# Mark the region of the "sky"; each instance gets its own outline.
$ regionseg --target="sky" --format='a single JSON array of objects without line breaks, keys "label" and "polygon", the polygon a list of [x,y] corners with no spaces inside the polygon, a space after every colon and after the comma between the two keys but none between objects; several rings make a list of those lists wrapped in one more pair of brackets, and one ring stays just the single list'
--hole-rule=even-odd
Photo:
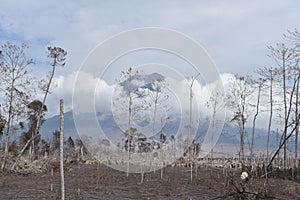
[{"label": "sky", "polygon": [[[241,1],[237,0],[221,1],[214,0],[208,1],[185,1],[167,0],[139,1],[135,0],[129,1],[123,1],[119,0],[113,1],[106,0],[94,1],[23,0],[0,0],[0,44],[9,41],[16,43],[25,43],[29,45],[28,56],[33,58],[36,63],[32,68],[36,76],[41,77],[50,69],[46,56],[46,46],[60,46],[68,51],[66,67],[57,69],[55,77],[55,83],[47,102],[49,110],[48,117],[58,113],[58,103],[60,98],[64,98],[66,103],[66,109],[72,109],[72,96],[75,77],[82,64],[89,54],[96,46],[112,36],[131,29],[147,27],[158,27],[175,30],[186,35],[194,40],[204,48],[216,65],[220,73],[225,77],[229,74],[252,74],[256,68],[274,64],[268,56],[267,46],[282,41],[282,35],[289,30],[300,29],[300,2],[296,0],[265,0]],[[108,81],[100,83],[105,94],[109,94],[113,83]],[[99,80],[92,80],[91,77],[87,77],[86,85]],[[192,71],[187,70],[187,76],[192,75]]]}]

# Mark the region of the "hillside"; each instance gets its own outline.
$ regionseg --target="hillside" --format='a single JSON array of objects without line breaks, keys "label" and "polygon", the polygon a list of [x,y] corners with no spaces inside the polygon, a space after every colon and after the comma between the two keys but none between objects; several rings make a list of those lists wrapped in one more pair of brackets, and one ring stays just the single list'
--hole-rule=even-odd
[{"label": "hillside", "polygon": [[[112,135],[106,135],[110,138],[123,138],[123,133],[115,122],[111,113],[98,113],[97,116],[100,125],[104,132]],[[218,141],[218,146],[229,146],[238,149],[239,147],[239,141],[238,128],[229,123],[225,124],[221,135]],[[41,133],[45,138],[49,138],[54,131],[59,129],[59,115],[47,119],[41,128]],[[75,139],[79,138],[75,125],[72,111],[70,111],[65,113],[65,136],[66,138],[70,136]],[[265,150],[266,145],[267,141],[267,132],[265,129],[261,129],[257,128],[255,131],[255,147],[256,151]],[[167,136],[171,136],[173,132],[177,129],[181,118],[177,117],[174,117],[166,123],[164,130]],[[203,138],[203,135],[207,130],[209,123],[207,120],[202,120],[199,124],[197,135],[200,139]],[[246,130],[248,134],[245,138],[245,144],[246,150],[251,142],[251,138],[252,128],[248,127],[247,126]],[[273,131],[271,132],[270,143],[271,149],[276,149],[276,135]]]}]

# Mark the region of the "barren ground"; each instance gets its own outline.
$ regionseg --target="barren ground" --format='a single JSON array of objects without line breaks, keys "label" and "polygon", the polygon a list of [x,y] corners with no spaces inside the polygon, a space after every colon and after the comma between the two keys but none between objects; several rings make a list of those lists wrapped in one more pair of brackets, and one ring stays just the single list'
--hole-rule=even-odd
[{"label": "barren ground", "polygon": [[[256,178],[252,177],[245,187],[245,191],[243,194],[240,182],[240,170],[228,172],[226,178],[221,169],[211,169],[202,167],[198,168],[197,177],[195,171],[193,174],[193,181],[190,180],[190,169],[182,167],[167,167],[163,169],[163,178],[161,179],[159,171],[144,174],[144,182],[141,184],[141,174],[130,174],[127,178],[126,173],[117,171],[103,166],[80,164],[82,165],[73,164],[65,168],[66,199],[240,199],[244,198],[259,199],[300,199],[300,184],[286,178],[269,178],[267,182],[265,178]],[[51,171],[39,174],[35,174],[23,175],[11,173],[0,173],[0,199],[60,199],[60,177],[59,170],[55,169],[52,177]],[[53,186],[53,191],[51,191],[51,183]],[[232,181],[228,177],[233,177]]]}]

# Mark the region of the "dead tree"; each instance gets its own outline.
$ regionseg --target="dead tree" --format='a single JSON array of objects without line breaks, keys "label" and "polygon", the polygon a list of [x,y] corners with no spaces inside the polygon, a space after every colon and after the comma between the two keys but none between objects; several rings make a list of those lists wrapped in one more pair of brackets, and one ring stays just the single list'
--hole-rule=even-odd
[{"label": "dead tree", "polygon": [[294,166],[297,170],[298,168],[298,143],[299,127],[300,118],[299,113],[299,83],[300,81],[298,76],[298,78],[296,88],[296,93],[295,110],[295,128],[296,126],[295,133],[295,153]]},{"label": "dead tree", "polygon": [[35,91],[32,87],[32,79],[29,75],[30,73],[29,66],[33,64],[33,60],[27,58],[26,53],[27,45],[23,44],[19,46],[7,42],[1,46],[0,55],[0,80],[1,78],[0,92],[4,98],[4,102],[2,108],[6,114],[6,118],[5,141],[5,149],[4,156],[2,164],[2,169],[4,169],[6,165],[7,158],[9,150],[10,137],[13,131],[13,126],[16,122],[15,120],[23,115],[23,111],[29,101],[31,94]]},{"label": "dead tree", "polygon": [[126,72],[122,71],[122,75],[124,76],[124,79],[120,80],[118,80],[118,84],[120,87],[120,92],[118,97],[116,98],[117,102],[113,102],[115,106],[117,112],[121,113],[121,117],[125,117],[123,116],[126,112],[128,122],[127,124],[127,128],[128,132],[126,136],[127,136],[128,145],[127,152],[128,159],[127,162],[127,177],[129,176],[130,160],[130,144],[132,136],[132,118],[136,108],[135,109],[134,100],[136,96],[135,91],[137,90],[137,86],[134,82],[136,81],[136,75],[138,75],[138,71],[134,70],[130,67]]},{"label": "dead tree", "polygon": [[258,83],[257,81],[258,87],[257,102],[255,106],[256,107],[256,111],[253,119],[252,136],[251,144],[250,155],[252,159],[253,156],[254,142],[255,132],[256,120],[260,110],[259,111],[260,102],[261,92],[262,86],[264,82],[264,79],[259,79]]},{"label": "dead tree", "polygon": [[[45,87],[42,88],[45,92],[44,98],[40,108],[38,112],[37,119],[37,123],[33,136],[30,140],[33,141],[34,141],[33,137],[35,138],[36,138],[36,135],[39,135],[38,131],[39,131],[41,124],[42,112],[43,108],[45,105],[46,99],[49,92],[53,77],[54,77],[55,70],[57,66],[62,66],[62,68],[65,64],[65,63],[67,52],[63,49],[59,47],[48,47],[48,58],[49,56],[52,60],[51,64],[52,68],[52,70],[50,73],[49,81],[46,83]],[[30,143],[26,143],[23,147],[21,151],[18,156],[19,158]]]},{"label": "dead tree", "polygon": [[38,112],[37,119],[37,123],[36,128],[33,135],[38,134],[39,128],[40,130],[42,115],[42,111],[46,101],[54,75],[55,71],[57,66],[61,66],[61,67],[65,66],[65,63],[67,52],[63,49],[59,47],[48,47],[48,54],[47,56],[51,59],[52,59],[51,63],[50,63],[52,67],[52,71],[50,73],[48,81],[44,87],[42,88],[45,92],[42,103]]},{"label": "dead tree", "polygon": [[[299,81],[298,79],[296,90],[296,94],[295,113],[296,128],[295,133],[295,160],[294,164],[295,168],[298,168],[298,144],[299,138],[298,140],[299,130],[299,124],[300,120],[299,113],[299,107],[298,109],[299,103]],[[294,47],[295,53],[298,60],[299,60],[300,54],[300,32],[296,29],[293,31],[288,30],[288,34],[284,34],[284,39],[291,43]]]},{"label": "dead tree", "polygon": [[284,115],[283,139],[283,141],[285,141],[283,145],[284,147],[284,167],[287,167],[287,133],[289,126],[290,115],[291,115],[293,95],[295,91],[296,82],[295,75],[291,73],[293,68],[297,65],[298,65],[295,61],[295,52],[294,48],[290,48],[288,47],[283,43],[278,43],[275,47],[271,46],[268,47],[270,54],[269,56],[274,59],[278,66],[280,70],[282,78],[283,92]]},{"label": "dead tree", "polygon": [[64,200],[65,200],[65,191],[64,174],[64,153],[63,151],[64,147],[63,143],[64,145],[64,110],[63,106],[64,102],[61,98],[60,103],[60,164],[61,182],[61,199]]},{"label": "dead tree", "polygon": [[[282,142],[269,162],[267,169],[268,169],[271,167],[272,163],[276,156],[280,151],[281,149],[285,147],[287,142],[292,135],[298,127],[297,124],[294,124],[294,126],[288,136],[287,133],[288,129],[293,123],[289,124],[288,123],[287,127],[284,127],[286,132],[283,136]],[[289,119],[292,108],[293,102],[293,97],[296,89],[297,83],[298,82],[300,78],[300,74],[298,70],[298,72],[294,78],[294,82],[291,89],[289,97],[289,101],[287,113],[287,119]],[[284,160],[284,166],[286,169],[287,165],[286,160]]]},{"label": "dead tree", "polygon": [[211,119],[212,123],[211,124],[213,131],[212,130],[211,147],[211,162],[212,164],[213,152],[213,148],[214,134],[217,123],[217,112],[224,106],[225,102],[225,98],[223,94],[217,91],[213,91],[211,94],[211,96],[206,104],[207,104],[207,107],[211,110],[212,114],[212,118]]},{"label": "dead tree", "polygon": [[244,159],[244,141],[246,132],[245,127],[245,125],[250,115],[251,110],[251,106],[249,102],[249,101],[254,90],[252,86],[252,79],[248,76],[245,77],[236,75],[235,80],[232,80],[232,84],[230,89],[230,93],[227,98],[228,98],[228,105],[231,110],[232,110],[233,114],[231,121],[237,124],[239,128],[240,140],[240,149],[239,156],[243,161]]},{"label": "dead tree", "polygon": [[274,103],[275,103],[273,99],[274,93],[273,89],[274,87],[274,81],[278,81],[277,78],[278,74],[278,69],[271,67],[265,67],[257,70],[256,73],[265,80],[263,86],[261,86],[269,91],[267,96],[269,100],[269,117],[267,133],[267,159],[269,163],[269,159],[270,153],[269,154],[270,145],[270,136],[272,124],[274,109]]}]

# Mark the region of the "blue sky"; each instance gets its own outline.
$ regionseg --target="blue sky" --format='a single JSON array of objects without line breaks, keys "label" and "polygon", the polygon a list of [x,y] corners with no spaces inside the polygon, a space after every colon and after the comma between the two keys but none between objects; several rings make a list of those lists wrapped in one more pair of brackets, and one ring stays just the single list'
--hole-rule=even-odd
[{"label": "blue sky", "polygon": [[124,1],[51,1],[26,0],[22,1],[14,0],[1,0],[0,23],[0,43],[10,40],[18,42],[25,42],[29,44],[32,50],[30,55],[40,60],[44,60],[46,45],[60,45],[69,51],[68,63],[65,70],[59,73],[70,72],[76,70],[91,50],[106,38],[125,30],[150,26],[169,28],[179,31],[191,37],[204,46],[215,62],[221,72],[240,73],[252,73],[253,68],[268,64],[266,45],[271,45],[281,40],[282,36],[288,29],[292,30],[300,27],[300,14],[299,10],[300,2],[295,0],[279,1],[261,1],[257,0],[251,1]]},{"label": "blue sky", "polygon": [[300,29],[300,1],[293,0],[237,1],[239,0],[220,1],[180,1],[167,0],[139,1],[135,0],[131,1],[111,1],[107,0],[95,1],[68,1],[48,0],[43,1],[35,0],[0,0],[0,44],[9,41],[19,43],[26,42],[30,47],[28,55],[36,60],[36,65],[32,67],[39,77],[49,70],[45,53],[47,45],[55,45],[65,48],[68,52],[68,59],[65,68],[57,70],[56,81],[58,88],[53,89],[53,93],[47,101],[50,106],[56,102],[61,96],[65,98],[67,103],[71,108],[72,85],[76,72],[89,53],[97,45],[113,35],[133,28],[152,27],[159,27],[171,29],[181,32],[192,38],[204,47],[216,64],[221,73],[229,73],[252,74],[255,68],[272,64],[273,62],[266,56],[268,52],[266,47],[282,40],[282,34],[288,30]]}]

